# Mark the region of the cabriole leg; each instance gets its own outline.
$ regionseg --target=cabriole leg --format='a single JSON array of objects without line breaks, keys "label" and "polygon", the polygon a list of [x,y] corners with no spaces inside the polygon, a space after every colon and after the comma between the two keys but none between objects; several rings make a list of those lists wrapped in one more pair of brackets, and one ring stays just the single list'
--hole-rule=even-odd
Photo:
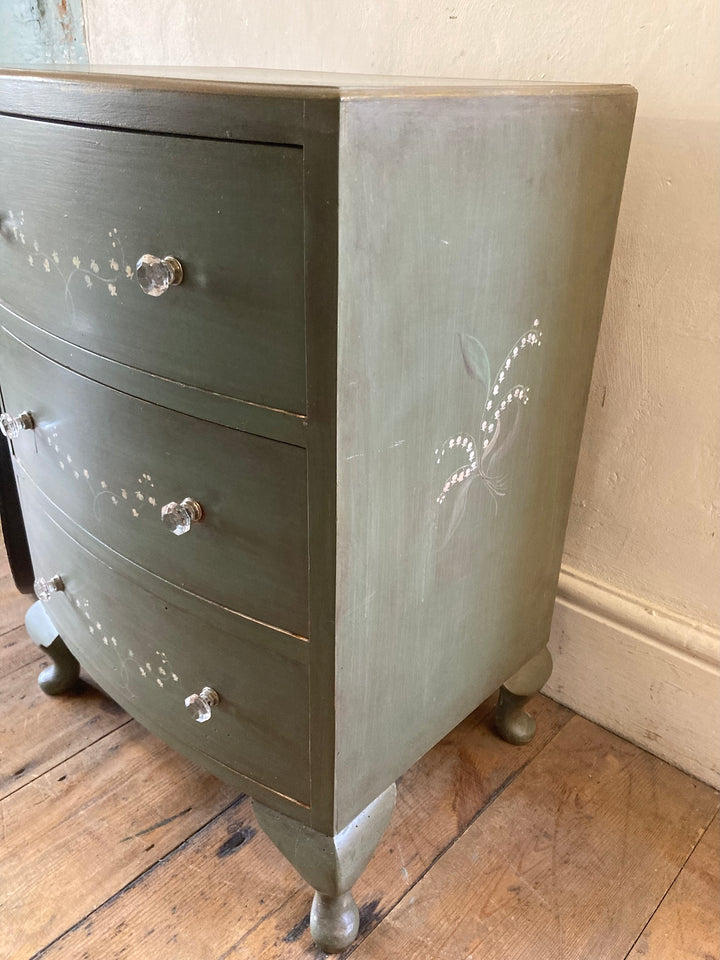
[{"label": "cabriole leg", "polygon": [[45,651],[52,661],[50,665],[41,671],[38,677],[38,683],[43,692],[49,695],[58,695],[69,691],[75,687],[79,679],[80,666],[77,660],[68,649],[45,612],[41,602],[37,600],[28,611],[25,618],[26,628],[32,640]]},{"label": "cabriole leg", "polygon": [[536,720],[522,709],[527,701],[542,688],[551,675],[552,669],[552,660],[548,649],[544,648],[539,654],[529,661],[501,687],[495,713],[495,727],[500,736],[508,742],[517,745],[526,744],[532,739],[536,731]]},{"label": "cabriole leg", "polygon": [[310,932],[318,947],[328,953],[338,953],[350,945],[357,935],[359,924],[358,909],[350,889],[367,865],[389,822],[395,802],[396,789],[393,783],[341,831],[333,836],[323,834],[255,801],[253,805],[258,823],[269,838],[301,875],[315,890],[310,916]]}]

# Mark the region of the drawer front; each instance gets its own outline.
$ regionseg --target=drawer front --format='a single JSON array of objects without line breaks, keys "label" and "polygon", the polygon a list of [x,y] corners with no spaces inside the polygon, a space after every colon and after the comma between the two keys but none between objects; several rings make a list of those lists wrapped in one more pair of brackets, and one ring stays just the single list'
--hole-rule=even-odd
[{"label": "drawer front", "polygon": [[[11,414],[30,410],[36,427],[24,431],[12,442],[18,462],[49,499],[90,534],[140,566],[185,589],[245,615],[306,637],[307,633],[307,503],[305,450],[193,418],[118,392],[57,365],[5,332],[0,335],[0,381],[6,408]],[[190,497],[200,503],[205,515],[183,535],[175,535],[161,522],[161,506]]]},{"label": "drawer front", "polygon": [[[0,116],[0,299],[16,313],[67,341],[128,365],[224,395],[298,413],[305,412],[305,360],[302,149],[296,148],[92,129]],[[135,277],[135,262],[145,254],[177,257],[185,270],[182,282],[156,297],[143,294]]]},{"label": "drawer front", "polygon": [[[118,702],[145,725],[182,750],[208,755],[236,772],[306,804],[309,799],[309,755],[308,680],[306,663],[279,654],[243,637],[243,619],[226,613],[228,627],[226,632],[203,616],[206,603],[182,596],[182,607],[173,601],[181,592],[170,586],[152,583],[147,589],[95,557],[45,514],[27,484],[20,483],[35,571],[39,575],[59,574],[65,588],[42,605],[59,633],[93,678]],[[221,697],[208,722],[197,723],[187,711],[184,699],[207,685]]]}]

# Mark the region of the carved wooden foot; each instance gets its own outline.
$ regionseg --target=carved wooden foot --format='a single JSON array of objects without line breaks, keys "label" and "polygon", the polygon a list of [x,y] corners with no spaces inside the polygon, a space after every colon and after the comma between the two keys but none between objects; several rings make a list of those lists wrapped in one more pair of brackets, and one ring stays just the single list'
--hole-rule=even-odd
[{"label": "carved wooden foot", "polygon": [[545,647],[540,653],[527,663],[501,687],[495,713],[495,727],[500,736],[509,743],[520,745],[528,743],[533,737],[536,731],[536,720],[522,709],[527,701],[540,690],[552,673],[552,660],[549,652]]},{"label": "carved wooden foot", "polygon": [[38,675],[38,684],[47,695],[58,695],[69,691],[77,685],[80,671],[80,666],[77,660],[68,649],[45,612],[41,602],[37,600],[28,611],[25,618],[26,627],[32,640],[45,651],[53,662]]},{"label": "carved wooden foot", "polygon": [[389,822],[395,802],[396,789],[394,783],[334,837],[323,834],[255,801],[253,805],[259,825],[280,851],[315,890],[310,916],[310,932],[318,947],[328,953],[338,953],[350,945],[357,935],[359,924],[358,909],[350,889],[367,865]]}]

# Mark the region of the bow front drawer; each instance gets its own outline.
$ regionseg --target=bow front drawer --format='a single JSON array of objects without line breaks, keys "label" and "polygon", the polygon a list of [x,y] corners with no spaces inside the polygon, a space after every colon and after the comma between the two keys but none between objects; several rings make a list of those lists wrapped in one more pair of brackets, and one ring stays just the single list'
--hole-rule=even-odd
[{"label": "bow front drawer", "polygon": [[298,413],[306,410],[305,385],[304,266],[302,148],[93,129],[0,116],[0,290],[5,305],[37,326],[87,350],[159,376],[243,400]]},{"label": "bow front drawer", "polygon": [[[36,494],[20,482],[36,573],[57,576],[60,586],[42,607],[66,642],[110,695],[152,730],[195,759],[212,758],[222,766],[302,802],[309,801],[309,693],[304,641],[287,639],[281,650],[273,647],[272,637],[249,638],[259,632],[257,626],[192,597],[154,578],[140,586],[136,578],[127,577],[123,560],[110,566],[75,540],[76,529],[64,530],[44,512]],[[213,689],[219,699],[204,722],[197,722],[186,700],[206,687]]]},{"label": "bow front drawer", "polygon": [[[181,587],[238,612],[307,637],[307,502],[305,449],[213,424],[143,401],[94,382],[51,361],[5,332],[0,337],[0,368],[5,406],[4,429],[12,435],[15,455],[22,468],[49,499],[90,534],[136,564]],[[14,426],[5,418],[20,413]]]}]

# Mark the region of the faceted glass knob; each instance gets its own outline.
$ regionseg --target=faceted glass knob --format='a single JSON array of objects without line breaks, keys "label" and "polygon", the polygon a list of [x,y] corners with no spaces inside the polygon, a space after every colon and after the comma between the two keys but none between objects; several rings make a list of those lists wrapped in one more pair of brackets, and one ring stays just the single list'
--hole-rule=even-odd
[{"label": "faceted glass knob", "polygon": [[191,498],[186,498],[179,503],[173,501],[161,507],[161,518],[163,523],[168,530],[177,536],[188,533],[192,524],[200,521],[203,516],[203,508],[197,501]]},{"label": "faceted glass knob", "polygon": [[30,412],[26,411],[15,417],[5,412],[0,415],[0,431],[8,439],[16,439],[23,430],[33,429],[35,425],[33,418]]},{"label": "faceted glass knob", "polygon": [[136,278],[141,288],[145,294],[155,297],[159,296],[166,292],[170,286],[180,284],[183,278],[183,268],[181,264],[176,258],[169,256],[159,258],[149,254],[143,254],[137,262],[136,267]]},{"label": "faceted glass knob", "polygon": [[187,697],[184,702],[186,708],[194,720],[199,723],[203,723],[209,720],[212,714],[212,707],[218,704],[220,699],[216,691],[206,685],[199,694],[194,693]]},{"label": "faceted glass knob", "polygon": [[64,585],[60,575],[55,575],[47,579],[42,577],[37,578],[34,582],[34,591],[39,600],[47,602],[56,593],[64,590]]}]

